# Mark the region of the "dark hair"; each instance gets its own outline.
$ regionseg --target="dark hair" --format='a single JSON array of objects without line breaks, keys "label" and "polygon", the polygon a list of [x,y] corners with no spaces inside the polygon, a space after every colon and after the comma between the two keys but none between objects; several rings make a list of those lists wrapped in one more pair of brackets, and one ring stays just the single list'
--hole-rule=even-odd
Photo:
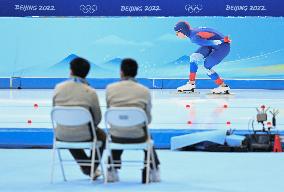
[{"label": "dark hair", "polygon": [[128,58],[121,60],[121,71],[123,72],[124,76],[129,77],[135,77],[137,74],[138,66],[137,62],[134,59]]},{"label": "dark hair", "polygon": [[85,59],[79,57],[74,59],[70,62],[70,68],[74,76],[79,76],[77,77],[85,78],[89,72],[90,68],[90,63]]}]

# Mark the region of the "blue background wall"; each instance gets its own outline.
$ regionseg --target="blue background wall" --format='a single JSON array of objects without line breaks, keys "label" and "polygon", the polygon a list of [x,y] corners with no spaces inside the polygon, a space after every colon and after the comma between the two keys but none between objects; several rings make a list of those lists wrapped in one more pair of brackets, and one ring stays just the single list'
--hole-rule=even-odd
[{"label": "blue background wall", "polygon": [[[139,77],[152,78],[187,78],[189,68],[189,55],[198,48],[188,40],[177,39],[173,30],[175,23],[181,20],[188,20],[193,28],[203,26],[214,28],[226,35],[229,35],[232,40],[232,47],[230,55],[215,69],[225,78],[284,78],[284,40],[283,36],[284,24],[284,18],[262,17],[231,18],[227,17],[164,17],[160,18],[154,17],[119,17],[115,18],[0,18],[0,43],[1,59],[0,76],[45,77],[68,77],[69,60],[77,56],[84,57],[92,62],[91,78],[118,77],[119,63],[123,57],[133,57],[140,63]],[[205,73],[201,70],[198,77],[207,77]]]}]

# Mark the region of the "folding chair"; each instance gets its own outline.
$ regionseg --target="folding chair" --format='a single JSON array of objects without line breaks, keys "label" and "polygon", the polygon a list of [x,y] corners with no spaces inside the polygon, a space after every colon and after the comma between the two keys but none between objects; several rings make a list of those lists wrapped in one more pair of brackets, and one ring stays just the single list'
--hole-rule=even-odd
[{"label": "folding chair", "polygon": [[[106,143],[106,149],[109,153],[110,159],[110,164],[107,160],[105,164],[107,168],[108,167],[112,167],[121,166],[122,161],[118,163],[114,161],[112,155],[111,150],[147,150],[146,165],[143,158],[143,164],[146,169],[146,183],[149,183],[150,164],[152,160],[154,170],[156,168],[153,150],[153,142],[150,137],[149,131],[146,127],[146,138],[145,142],[141,143],[116,143],[111,140],[111,130],[115,129],[120,132],[126,136],[127,136],[128,132],[124,128],[129,128],[141,125],[141,128],[148,125],[148,121],[147,117],[145,113],[142,109],[135,107],[112,107],[107,110],[105,114],[105,126],[108,133],[108,137]],[[105,183],[107,183],[108,174],[106,170]],[[129,162],[138,162],[136,161],[126,161]]]},{"label": "folding chair", "polygon": [[[104,172],[103,167],[101,161],[101,155],[99,149],[100,146],[102,146],[102,142],[97,140],[94,123],[93,122],[93,118],[90,112],[86,109],[82,107],[61,106],[57,106],[52,109],[51,114],[52,125],[54,130],[54,135],[52,155],[51,179],[51,183],[53,182],[53,178],[55,165],[55,154],[57,150],[59,162],[62,174],[64,181],[67,181],[66,178],[63,165],[63,162],[69,162],[74,160],[66,160],[62,158],[60,150],[65,149],[86,149],[92,151],[91,160],[77,160],[80,162],[77,164],[84,166],[91,166],[90,175],[91,183],[94,176],[94,163],[98,161],[100,164],[103,175],[104,177]],[[80,142],[58,141],[56,138],[55,130],[57,125],[61,125],[67,127],[71,127],[73,128],[77,126],[85,125],[90,124],[93,135],[93,140],[86,142]],[[97,151],[98,156],[98,160],[95,160],[95,155]]]}]

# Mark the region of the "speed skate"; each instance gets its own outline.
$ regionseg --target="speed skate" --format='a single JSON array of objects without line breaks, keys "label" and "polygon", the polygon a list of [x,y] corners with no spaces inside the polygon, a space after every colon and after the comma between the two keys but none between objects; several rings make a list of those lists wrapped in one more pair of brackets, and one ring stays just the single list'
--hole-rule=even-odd
[{"label": "speed skate", "polygon": [[230,88],[228,85],[222,85],[224,86],[220,86],[211,90],[211,93],[206,94],[209,96],[218,97],[223,97],[221,96],[225,97],[232,96],[235,94],[233,93],[231,93]]},{"label": "speed skate", "polygon": [[[196,85],[189,82],[185,83],[187,84],[181,86],[177,88],[177,93],[186,94],[194,94],[192,95],[200,94],[200,92],[196,90]],[[233,95],[230,91],[230,87],[227,85],[221,85],[217,87],[213,89],[212,89],[210,93],[207,93],[207,95]]]},{"label": "speed skate", "polygon": [[211,90],[211,94],[217,94],[226,95],[231,94],[230,91],[230,87],[229,86],[224,84],[225,85],[221,85],[216,88],[215,88]]},{"label": "speed skate", "polygon": [[195,90],[196,86],[195,84],[188,82],[186,84],[181,86],[177,88],[177,92],[179,93],[192,94],[198,94],[200,93]]}]

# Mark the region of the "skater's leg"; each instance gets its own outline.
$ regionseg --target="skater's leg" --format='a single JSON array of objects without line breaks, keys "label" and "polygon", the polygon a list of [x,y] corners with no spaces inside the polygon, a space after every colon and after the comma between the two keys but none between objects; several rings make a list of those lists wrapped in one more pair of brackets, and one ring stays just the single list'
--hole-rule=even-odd
[{"label": "skater's leg", "polygon": [[222,80],[219,75],[212,69],[210,69],[206,68],[207,72],[207,74],[218,86],[219,84],[219,86],[224,84],[223,78]]},{"label": "skater's leg", "polygon": [[202,54],[198,53],[193,53],[190,57],[190,69],[189,80],[186,84],[181,86],[177,88],[178,92],[194,92],[196,87],[195,84],[196,73],[198,69],[198,63],[204,61],[204,56]]},{"label": "skater's leg", "polygon": [[200,47],[196,52],[190,55],[190,68],[189,81],[191,84],[195,84],[197,69],[198,71],[198,65],[203,64],[204,62],[204,58],[206,58],[211,52],[211,48],[209,47]]},{"label": "skater's leg", "polygon": [[214,80],[217,85],[225,85],[223,80],[220,77],[212,68],[216,65],[220,63],[228,54],[230,50],[230,45],[227,43],[225,43],[220,45],[214,49],[215,50],[211,52],[205,60],[204,62],[204,66],[207,70],[207,73],[209,77],[213,80]]},{"label": "skater's leg", "polygon": [[224,82],[219,76],[213,69],[207,69],[207,73],[210,78],[215,81],[215,83],[219,86],[211,91],[214,95],[214,93],[219,94],[229,94],[230,87],[224,83]]},{"label": "skater's leg", "polygon": [[195,82],[196,77],[196,73],[198,69],[198,63],[203,61],[204,60],[204,56],[202,54],[198,53],[193,53],[192,55],[191,53],[190,60],[190,67],[189,82],[192,84],[196,83]]},{"label": "skater's leg", "polygon": [[208,56],[210,54],[211,50],[211,48],[209,47],[200,47],[196,52],[190,55],[190,69],[189,80],[186,84],[181,86],[177,88],[178,92],[194,92],[196,87],[195,85],[196,73],[198,69],[198,65],[202,65],[204,62],[204,58]]}]

